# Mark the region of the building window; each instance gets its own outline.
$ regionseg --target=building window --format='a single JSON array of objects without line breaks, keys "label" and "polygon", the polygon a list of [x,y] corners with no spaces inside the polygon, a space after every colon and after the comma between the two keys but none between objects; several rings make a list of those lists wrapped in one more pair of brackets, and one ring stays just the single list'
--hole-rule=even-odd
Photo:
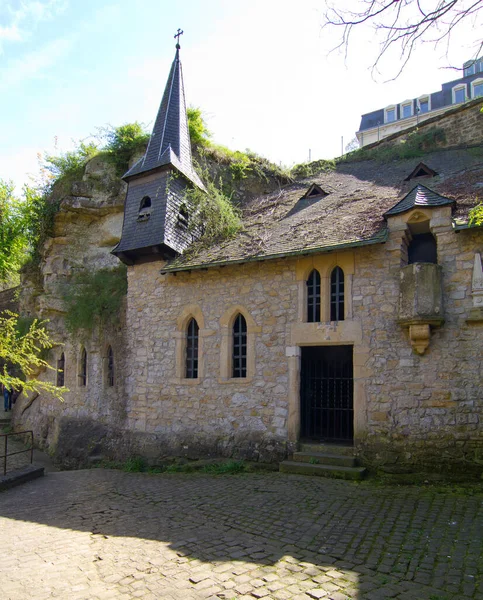
[{"label": "building window", "polygon": [[199,338],[199,328],[196,320],[193,317],[189,322],[186,333],[186,365],[185,374],[186,378],[194,379],[198,378],[198,360]]},{"label": "building window", "polygon": [[470,61],[464,64],[464,77],[475,74],[475,61]]},{"label": "building window", "polygon": [[331,274],[331,285],[330,308],[330,321],[339,321],[344,320],[344,275],[343,270],[339,267],[335,267]]},{"label": "building window", "polygon": [[437,246],[435,238],[431,232],[426,233],[417,233],[413,234],[412,239],[408,246],[408,264],[421,263],[430,263],[437,264]]},{"label": "building window", "polygon": [[394,122],[396,119],[396,107],[389,107],[385,109],[385,122],[387,123]]},{"label": "building window", "polygon": [[189,214],[187,208],[185,204],[182,204],[179,209],[178,218],[178,226],[183,229],[188,229],[189,221]]},{"label": "building window", "polygon": [[401,118],[406,118],[411,117],[413,113],[412,106],[412,102],[408,102],[401,105]]},{"label": "building window", "polygon": [[246,378],[247,374],[247,326],[246,321],[242,314],[239,313],[235,319],[233,327],[233,367],[232,374],[233,378]]},{"label": "building window", "polygon": [[471,87],[472,85],[472,98],[475,98],[483,96],[483,79],[477,79],[472,82]]},{"label": "building window", "polygon": [[107,387],[113,387],[115,382],[114,359],[113,352],[111,346],[108,346],[107,353]]},{"label": "building window", "polygon": [[148,220],[150,216],[151,212],[151,198],[148,196],[144,196],[141,201],[138,216],[138,221],[141,220]]},{"label": "building window", "polygon": [[63,352],[57,362],[57,381],[56,385],[59,387],[63,387],[64,386],[65,378],[64,373],[65,375],[65,356]]},{"label": "building window", "polygon": [[87,383],[87,353],[85,348],[83,348],[81,354],[80,365],[79,378],[79,382],[80,386],[85,387]]},{"label": "building window", "polygon": [[321,291],[321,280],[319,272],[315,269],[310,274],[306,282],[307,288],[307,322],[320,322],[320,313]]},{"label": "building window", "polygon": [[423,97],[418,100],[418,109],[420,113],[426,113],[430,111],[430,98],[428,97]]},{"label": "building window", "polygon": [[466,98],[466,86],[457,86],[452,89],[453,95],[453,103],[456,104],[465,102]]}]

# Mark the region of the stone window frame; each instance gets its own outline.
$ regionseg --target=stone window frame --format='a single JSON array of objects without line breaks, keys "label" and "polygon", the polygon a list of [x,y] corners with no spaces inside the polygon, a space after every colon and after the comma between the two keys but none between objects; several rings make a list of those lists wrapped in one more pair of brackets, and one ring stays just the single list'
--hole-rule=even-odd
[{"label": "stone window frame", "polygon": [[[306,308],[307,322],[321,322],[322,308],[322,278],[320,272],[316,267],[310,271],[306,280],[306,300],[307,304]],[[318,292],[311,294],[310,290],[313,285],[310,280],[315,273],[318,277]],[[311,297],[313,297],[313,302],[311,302]],[[317,317],[318,312],[318,319]]]},{"label": "stone window frame", "polygon": [[[298,282],[298,321],[313,326],[320,326],[321,323],[331,323],[330,318],[330,292],[331,294],[330,281],[331,273],[337,266],[341,268],[344,274],[344,320],[349,320],[353,318],[352,307],[352,281],[354,273],[354,257],[353,252],[336,252],[332,255],[327,254],[321,255],[316,255],[299,260],[296,267],[296,278]],[[315,268],[321,276],[321,284],[320,288],[321,300],[320,320],[318,323],[308,322],[308,310],[307,287],[306,282],[310,274]]]},{"label": "stone window frame", "polygon": [[[256,366],[256,334],[261,332],[262,328],[258,326],[248,310],[244,305],[236,304],[227,309],[220,319],[221,346],[220,349],[220,374],[219,383],[235,383],[244,385],[252,382],[255,374]],[[247,329],[247,364],[246,377],[233,377],[233,325],[239,313],[245,318]]]},{"label": "stone window frame", "polygon": [[[346,312],[345,305],[345,279],[346,279],[344,271],[338,264],[330,271],[330,281],[329,314],[330,322],[337,322],[344,321]],[[341,306],[342,308],[342,318],[332,319],[333,315],[333,312],[339,313]],[[340,299],[339,294],[340,294],[339,289],[342,285],[343,292],[342,299]],[[337,278],[339,270],[342,274],[342,279]],[[333,290],[334,283],[335,283],[337,290],[335,293]],[[334,294],[336,297],[336,302],[333,301]],[[336,273],[336,281],[334,282],[334,275]]]},{"label": "stone window frame", "polygon": [[[115,365],[114,352],[111,344],[107,343],[105,346],[105,350],[103,360],[103,372],[104,388],[109,389],[116,387],[116,369]],[[111,361],[111,356],[112,358],[112,364]]]},{"label": "stone window frame", "polygon": [[[89,363],[87,350],[85,346],[81,346],[79,355],[78,366],[78,387],[82,389],[86,389],[88,382],[88,367]],[[85,364],[84,361],[84,353],[85,355]]]},{"label": "stone window frame", "polygon": [[[175,376],[173,383],[180,385],[199,385],[204,377],[204,362],[205,357],[204,346],[204,340],[208,335],[212,335],[213,331],[205,329],[205,320],[200,306],[195,304],[185,307],[179,316],[176,323],[176,329],[174,333],[175,345]],[[187,327],[192,319],[195,319],[198,326],[198,369],[196,378],[190,378],[186,377],[186,355]]]},{"label": "stone window frame", "polygon": [[63,387],[65,384],[65,353],[63,350],[56,362],[56,385],[59,387]]}]

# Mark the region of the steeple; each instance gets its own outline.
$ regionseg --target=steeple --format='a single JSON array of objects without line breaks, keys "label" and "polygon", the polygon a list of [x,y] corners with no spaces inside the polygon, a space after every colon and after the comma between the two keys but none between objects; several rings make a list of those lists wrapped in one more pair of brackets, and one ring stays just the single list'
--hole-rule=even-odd
[{"label": "steeple", "polygon": [[[111,252],[126,264],[134,264],[155,258],[167,259],[183,252],[202,232],[191,226],[192,209],[189,200],[189,190],[195,186],[205,191],[203,184],[193,167],[185,101],[181,63],[179,57],[180,46],[177,42],[176,51],[152,133],[145,155],[127,171],[123,177],[128,186],[124,209],[124,218],[121,240]],[[182,33],[179,29],[175,37],[179,39]]]},{"label": "steeple", "polygon": [[[177,42],[175,57],[173,61],[147,149],[145,155],[127,171],[123,177],[127,182],[132,177],[155,170],[161,167],[172,166],[200,188],[204,189],[203,184],[193,168],[190,142],[186,110],[186,106],[181,62],[179,56],[180,46]],[[179,36],[182,32],[175,36]]]}]

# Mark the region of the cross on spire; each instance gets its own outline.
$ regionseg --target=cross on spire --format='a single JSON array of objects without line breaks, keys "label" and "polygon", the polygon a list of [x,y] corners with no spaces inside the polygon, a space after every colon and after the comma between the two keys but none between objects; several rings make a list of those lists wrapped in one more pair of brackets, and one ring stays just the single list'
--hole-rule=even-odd
[{"label": "cross on spire", "polygon": [[184,32],[179,27],[177,31],[177,32],[174,36],[174,38],[177,38],[176,48],[179,49],[180,49],[179,39],[180,37]]}]

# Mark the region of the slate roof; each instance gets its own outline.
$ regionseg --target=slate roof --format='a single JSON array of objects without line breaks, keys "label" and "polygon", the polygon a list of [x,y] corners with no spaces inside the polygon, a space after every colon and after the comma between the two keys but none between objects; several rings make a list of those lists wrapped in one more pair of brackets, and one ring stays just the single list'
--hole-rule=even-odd
[{"label": "slate roof", "polygon": [[179,48],[177,48],[166,85],[164,93],[145,155],[124,174],[123,179],[128,180],[134,176],[149,172],[164,166],[173,166],[188,179],[202,189],[204,189],[204,185],[193,168],[190,142],[186,111],[186,106],[181,62],[179,56]]},{"label": "slate roof", "polygon": [[[243,207],[243,228],[234,238],[209,245],[199,242],[192,245],[185,254],[174,259],[163,268],[163,273],[263,260],[280,257],[332,251],[345,248],[384,242],[387,238],[387,224],[385,218],[392,210],[423,197],[427,206],[438,206],[453,203],[451,199],[442,195],[455,184],[458,192],[450,195],[458,200],[454,215],[464,222],[470,207],[474,206],[483,195],[483,169],[483,157],[465,150],[449,150],[425,155],[424,163],[440,175],[431,179],[432,190],[405,180],[419,161],[412,158],[384,164],[371,161],[339,163],[336,170],[303,180],[284,187],[274,193],[256,198]],[[312,184],[320,186],[328,195],[310,199],[304,197]]]},{"label": "slate roof", "polygon": [[403,213],[416,207],[421,207],[428,208],[447,205],[454,205],[455,201],[440,195],[425,186],[419,184],[412,189],[404,198],[388,211],[384,215],[389,216]]}]

